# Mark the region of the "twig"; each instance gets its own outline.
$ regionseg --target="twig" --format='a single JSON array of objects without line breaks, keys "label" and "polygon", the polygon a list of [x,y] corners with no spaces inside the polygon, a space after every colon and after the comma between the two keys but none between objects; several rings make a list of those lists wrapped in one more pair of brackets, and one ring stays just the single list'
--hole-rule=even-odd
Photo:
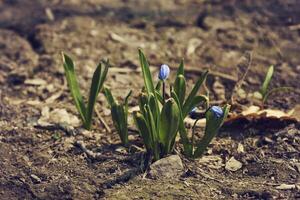
[{"label": "twig", "polygon": [[87,148],[85,144],[81,141],[76,141],[75,144],[77,146],[89,157],[92,159],[102,160],[105,159],[111,159],[115,158],[111,156],[107,156],[100,154],[102,153],[96,153],[88,149]]},{"label": "twig", "polygon": [[111,130],[105,121],[102,117],[98,110],[96,108],[95,110],[96,114],[99,119],[104,126],[105,128],[108,132],[109,133],[111,133]]},{"label": "twig", "polygon": [[292,25],[288,27],[291,31],[295,31],[300,29],[300,24],[295,24],[297,25]]},{"label": "twig", "polygon": [[[245,79],[246,75],[247,75],[252,63],[252,54],[253,53],[249,52],[246,54],[247,58],[247,64],[246,69],[241,76],[240,78],[238,75],[238,78],[233,88],[231,95],[231,103],[233,106],[234,102],[234,98],[233,97],[235,93],[236,92],[240,89]],[[237,69],[239,70],[239,66],[244,65],[242,64],[244,63],[240,63],[237,65]],[[243,67],[245,66],[241,66]]]},{"label": "twig", "polygon": [[222,181],[216,178],[212,177],[205,173],[199,168],[198,167],[197,173],[198,173],[205,178],[216,181],[222,183],[224,183],[224,181]]}]

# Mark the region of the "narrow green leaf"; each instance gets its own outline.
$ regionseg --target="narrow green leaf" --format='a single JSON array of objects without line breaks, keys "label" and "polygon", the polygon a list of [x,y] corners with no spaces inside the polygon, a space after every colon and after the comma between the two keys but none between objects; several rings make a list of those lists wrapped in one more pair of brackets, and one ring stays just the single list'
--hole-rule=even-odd
[{"label": "narrow green leaf", "polygon": [[[178,130],[180,135],[181,141],[182,145],[183,143],[184,152],[183,152],[185,156],[192,157],[193,155],[193,149],[192,145],[189,141],[188,135],[186,130],[183,117],[182,112],[181,106],[178,98],[175,92],[173,90],[171,93],[171,97],[174,99],[178,106],[180,113],[179,126]],[[171,144],[172,147],[175,144]]]},{"label": "narrow green leaf", "polygon": [[144,117],[141,113],[137,112],[135,112],[134,115],[134,120],[137,127],[146,147],[147,151],[152,151],[152,146],[153,142],[151,137],[150,128],[148,126]]},{"label": "narrow green leaf", "polygon": [[127,105],[128,107],[128,102],[130,95],[131,97],[132,91],[131,89],[125,98],[124,105]]},{"label": "narrow green leaf", "polygon": [[111,89],[109,89],[105,87],[104,88],[104,96],[106,97],[108,104],[109,102],[110,107],[112,107],[115,103],[116,105],[116,102],[110,90]]},{"label": "narrow green leaf", "polygon": [[65,54],[63,52],[62,54],[63,64],[66,76],[67,81],[73,98],[75,102],[75,105],[77,109],[84,124],[86,123],[86,109],[82,95],[81,95],[74,68],[74,64],[71,58]]},{"label": "narrow green leaf", "polygon": [[162,81],[160,79],[157,83],[157,84],[155,88],[156,91],[160,92],[161,90],[162,85]]},{"label": "narrow green leaf", "polygon": [[155,94],[155,90],[152,78],[149,67],[149,65],[146,58],[141,49],[139,49],[139,58],[142,70],[145,86],[148,94],[151,93]]},{"label": "narrow green leaf", "polygon": [[263,95],[263,100],[261,101],[265,102],[271,94],[283,91],[291,91],[295,90],[294,88],[290,87],[277,87],[279,88],[274,88],[269,91],[268,90],[264,96]]},{"label": "narrow green leaf", "polygon": [[174,84],[174,90],[178,97],[180,102],[181,106],[183,105],[185,99],[186,85],[186,81],[184,76],[180,74],[180,75],[177,76]]},{"label": "narrow green leaf", "polygon": [[185,118],[189,111],[191,103],[192,102],[194,98],[197,94],[202,84],[205,80],[207,76],[208,72],[208,70],[206,70],[200,77],[196,83],[194,87],[187,98],[184,104],[183,109],[183,115],[184,113],[183,117]]},{"label": "narrow green leaf", "polygon": [[149,105],[145,105],[146,115],[146,119],[145,117],[147,124],[148,122],[148,126],[150,129],[149,133],[150,132],[153,143],[152,146],[154,155],[154,159],[156,160],[160,158],[159,144],[158,141],[158,132],[155,121],[154,120],[153,114],[151,110]]},{"label": "narrow green leaf", "polygon": [[211,111],[208,111],[206,114],[206,124],[205,133],[203,137],[199,143],[197,144],[197,148],[195,152],[194,153],[194,158],[196,158],[202,155],[205,151],[207,147],[214,137],[216,136],[217,132],[222,125],[225,119],[226,119],[230,109],[230,107],[231,106],[227,105],[223,108],[223,117],[216,119],[214,115]]},{"label": "narrow green leaf", "polygon": [[274,72],[274,67],[272,64],[269,68],[263,83],[261,87],[259,92],[261,93],[263,97],[266,95],[268,88]]},{"label": "narrow green leaf", "polygon": [[156,128],[158,127],[159,119],[159,115],[160,111],[158,106],[157,104],[157,100],[155,98],[154,94],[150,93],[149,96],[148,104],[153,115],[153,117],[155,124]]},{"label": "narrow green leaf", "polygon": [[114,104],[111,109],[112,117],[114,125],[115,126],[118,133],[122,142],[124,145],[128,144],[128,136],[127,119],[127,114],[126,114],[123,106],[122,105]]},{"label": "narrow green leaf", "polygon": [[164,100],[160,92],[156,91],[155,91],[157,99],[162,105],[164,104]]},{"label": "narrow green leaf", "polygon": [[90,129],[92,118],[93,113],[95,104],[97,99],[97,97],[102,87],[106,77],[108,69],[108,66],[106,65],[104,66],[104,70],[102,70],[102,63],[100,62],[97,67],[93,75],[92,82],[91,86],[87,109],[87,119],[86,123],[87,129]]},{"label": "narrow green leaf", "polygon": [[186,130],[184,123],[184,117],[183,119],[182,109],[178,98],[176,93],[173,91],[171,91],[171,96],[175,101],[176,102],[179,109],[180,116],[179,129],[180,136],[183,144],[185,144],[189,143],[189,142]]},{"label": "narrow green leaf", "polygon": [[169,98],[165,103],[162,109],[160,117],[159,135],[159,139],[162,144],[163,144],[164,148],[164,153],[167,154],[172,149],[171,144],[174,144],[174,142],[178,129],[180,118],[180,112],[177,104],[173,98]]},{"label": "narrow green leaf", "polygon": [[177,71],[177,75],[176,76],[182,75],[183,77],[184,75],[184,59],[182,59],[180,63],[179,67]]}]

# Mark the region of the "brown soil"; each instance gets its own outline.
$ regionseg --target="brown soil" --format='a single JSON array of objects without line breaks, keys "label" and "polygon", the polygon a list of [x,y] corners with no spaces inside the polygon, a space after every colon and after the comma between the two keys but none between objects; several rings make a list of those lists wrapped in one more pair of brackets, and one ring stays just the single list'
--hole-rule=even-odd
[{"label": "brown soil", "polygon": [[[140,168],[143,158],[143,147],[132,123],[130,123],[130,139],[132,146],[128,149],[123,148],[113,127],[103,94],[99,95],[97,109],[112,130],[110,134],[95,115],[93,131],[84,131],[79,127],[72,130],[61,126],[42,127],[36,125],[41,116],[42,109],[48,106],[50,110],[58,108],[65,109],[72,114],[77,114],[65,82],[60,55],[61,51],[67,52],[74,58],[80,85],[86,97],[94,67],[101,58],[109,58],[114,66],[110,71],[106,83],[118,97],[123,97],[131,88],[134,92],[129,106],[137,105],[136,98],[143,84],[137,54],[137,48],[142,47],[149,59],[155,74],[159,65],[167,62],[173,69],[177,68],[180,58],[184,57],[190,87],[202,70],[210,68],[211,74],[208,78],[208,86],[211,90],[211,101],[225,103],[223,92],[228,100],[235,82],[237,68],[246,52],[252,52],[252,65],[242,87],[247,93],[257,91],[269,66],[273,63],[276,72],[271,87],[284,86],[294,87],[294,91],[272,95],[266,103],[266,107],[286,111],[300,105],[299,81],[300,77],[300,2],[296,0],[246,1],[162,0],[141,1],[137,0],[128,1],[122,0],[50,0],[46,1],[0,0],[0,182],[0,199],[161,199],[300,199],[300,126],[296,120],[259,118],[255,120],[247,119],[226,124],[203,157],[194,161],[184,158],[180,153],[181,149],[180,145],[175,146],[183,161],[185,171],[179,178],[169,179],[151,179]],[[93,160],[75,144],[82,140],[90,150],[101,153],[102,157]],[[232,157],[242,163],[242,168],[234,172],[225,169],[225,163]],[[237,98],[239,107],[244,108],[253,103],[251,99]],[[294,185],[293,189],[280,189],[281,184]],[[216,83],[222,86],[221,92],[215,88]],[[29,82],[41,78],[44,82]]]}]

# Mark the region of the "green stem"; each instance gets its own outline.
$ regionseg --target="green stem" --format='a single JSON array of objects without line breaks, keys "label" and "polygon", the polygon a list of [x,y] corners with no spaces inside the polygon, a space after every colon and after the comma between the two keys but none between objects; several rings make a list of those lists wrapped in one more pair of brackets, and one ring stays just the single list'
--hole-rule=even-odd
[{"label": "green stem", "polygon": [[199,120],[200,119],[196,119],[193,125],[192,130],[192,136],[191,140],[192,148],[192,152],[194,152],[194,143],[195,131],[196,125]]},{"label": "green stem", "polygon": [[163,81],[162,91],[163,93],[163,102],[165,102],[165,97],[166,99],[165,92],[165,81]]}]

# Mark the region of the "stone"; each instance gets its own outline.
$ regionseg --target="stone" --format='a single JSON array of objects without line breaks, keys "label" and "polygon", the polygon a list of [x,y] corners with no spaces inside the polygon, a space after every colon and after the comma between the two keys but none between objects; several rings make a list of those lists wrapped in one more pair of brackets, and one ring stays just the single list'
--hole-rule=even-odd
[{"label": "stone", "polygon": [[166,157],[159,160],[153,163],[150,167],[149,175],[153,178],[174,178],[180,176],[183,172],[184,167],[181,159],[178,155],[172,155],[167,157]]}]

